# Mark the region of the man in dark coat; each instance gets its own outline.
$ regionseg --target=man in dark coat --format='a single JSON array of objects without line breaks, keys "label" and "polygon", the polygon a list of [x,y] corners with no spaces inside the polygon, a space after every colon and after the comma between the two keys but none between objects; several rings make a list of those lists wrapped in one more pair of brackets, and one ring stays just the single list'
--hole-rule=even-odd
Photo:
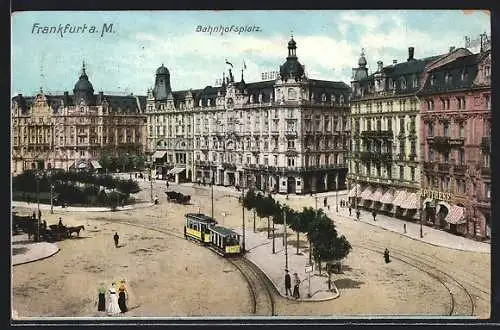
[{"label": "man in dark coat", "polygon": [[291,297],[292,296],[291,285],[291,278],[288,270],[285,270],[286,274],[285,275],[285,289],[286,295],[287,297],[289,292]]},{"label": "man in dark coat", "polygon": [[113,236],[116,249],[118,246],[119,240],[119,236],[117,232],[116,231],[114,236]]},{"label": "man in dark coat", "polygon": [[373,220],[376,221],[376,215],[377,215],[376,211],[374,211],[372,212]]}]

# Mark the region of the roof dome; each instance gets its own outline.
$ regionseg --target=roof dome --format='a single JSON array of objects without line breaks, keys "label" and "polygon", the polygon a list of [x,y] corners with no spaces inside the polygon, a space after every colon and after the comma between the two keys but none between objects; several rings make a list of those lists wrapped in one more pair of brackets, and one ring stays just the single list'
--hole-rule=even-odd
[{"label": "roof dome", "polygon": [[288,56],[285,63],[280,66],[280,75],[282,80],[286,80],[294,78],[297,80],[300,80],[304,74],[304,68],[298,60],[296,53],[296,43],[292,37],[288,44]]},{"label": "roof dome", "polygon": [[88,92],[93,93],[94,90],[92,84],[91,84],[85,71],[85,64],[83,64],[82,68],[82,72],[79,78],[79,79],[75,85],[73,91],[75,92],[79,91],[80,92]]},{"label": "roof dome", "polygon": [[156,74],[159,75],[169,75],[169,71],[162,63],[161,67],[160,67],[156,70]]}]

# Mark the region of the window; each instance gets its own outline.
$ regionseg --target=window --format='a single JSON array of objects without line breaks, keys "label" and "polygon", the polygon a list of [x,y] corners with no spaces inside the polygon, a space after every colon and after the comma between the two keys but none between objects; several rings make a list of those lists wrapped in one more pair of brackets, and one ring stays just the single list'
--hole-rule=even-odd
[{"label": "window", "polygon": [[393,119],[389,118],[387,120],[387,130],[392,131],[392,120]]},{"label": "window", "polygon": [[489,94],[485,94],[485,101],[486,107],[487,109],[491,109],[491,103],[490,96]]},{"label": "window", "polygon": [[322,102],[325,102],[326,100],[326,94],[324,93],[322,93],[321,98]]},{"label": "window", "polygon": [[445,137],[449,137],[449,124],[450,123],[446,122],[444,123],[443,124],[443,133]]},{"label": "window", "polygon": [[405,131],[404,118],[400,118],[400,133],[404,133]]},{"label": "window", "polygon": [[485,183],[484,187],[485,189],[484,188],[484,193],[486,198],[491,198],[491,184],[489,183]]},{"label": "window", "polygon": [[462,73],[461,74],[461,79],[462,81],[467,80],[468,74],[466,69],[463,69]]},{"label": "window", "polygon": [[459,136],[460,138],[464,138],[465,136],[465,127],[463,123],[462,122],[459,126]]},{"label": "window", "polygon": [[288,149],[294,149],[295,147],[295,141],[294,139],[291,139],[287,140],[287,143]]},{"label": "window", "polygon": [[394,89],[394,80],[393,82],[392,78],[389,78],[388,86],[390,86],[387,88],[391,89]]},{"label": "window", "polygon": [[448,72],[446,72],[445,75],[445,82],[446,84],[450,84],[452,79],[451,78],[451,74]]},{"label": "window", "polygon": [[449,163],[449,152],[445,152],[444,154],[443,152],[443,159],[444,163]]},{"label": "window", "polygon": [[463,149],[459,149],[458,152],[458,161],[460,165],[464,165],[465,161],[465,153]]},{"label": "window", "polygon": [[411,174],[411,179],[414,183],[415,179],[415,168],[413,167],[410,168]]},{"label": "window", "polygon": [[293,100],[296,98],[296,92],[293,88],[289,88],[288,91],[288,99]]},{"label": "window", "polygon": [[434,86],[436,81],[436,78],[434,74],[431,76],[430,82],[431,86]]},{"label": "window", "polygon": [[406,79],[405,78],[401,78],[400,81],[401,89],[406,89],[407,87]]},{"label": "window", "polygon": [[293,158],[289,157],[287,162],[288,164],[288,166],[295,166],[295,158]]},{"label": "window", "polygon": [[435,154],[433,149],[429,149],[428,156],[429,154],[429,162],[434,162]]},{"label": "window", "polygon": [[416,76],[414,75],[412,79],[412,86],[413,88],[417,88],[418,86],[418,80]]},{"label": "window", "polygon": [[339,102],[342,106],[344,103],[344,96],[342,95],[341,94],[339,98]]},{"label": "window", "polygon": [[490,168],[490,154],[486,153],[484,153],[483,156],[483,167]]},{"label": "window", "polygon": [[416,155],[416,143],[415,141],[411,141],[411,155]]},{"label": "window", "polygon": [[404,180],[404,166],[400,166],[400,180]]}]

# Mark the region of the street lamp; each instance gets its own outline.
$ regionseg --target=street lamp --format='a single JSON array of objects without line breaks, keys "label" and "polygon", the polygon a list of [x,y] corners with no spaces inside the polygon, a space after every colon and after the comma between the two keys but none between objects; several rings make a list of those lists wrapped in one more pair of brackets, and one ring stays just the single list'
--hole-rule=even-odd
[{"label": "street lamp", "polygon": [[152,179],[153,177],[152,173],[153,167],[153,163],[150,163],[149,166],[149,171],[150,189],[150,195],[151,203],[153,203],[153,183]]},{"label": "street lamp", "polygon": [[336,210],[337,214],[339,212],[338,209],[338,174],[337,172],[335,177],[336,191]]},{"label": "street lamp", "polygon": [[419,195],[420,203],[420,207],[421,205],[420,212],[420,238],[423,238],[423,213],[424,203],[422,191],[420,191],[420,197]]},{"label": "street lamp", "polygon": [[288,261],[287,244],[287,233],[286,231],[287,227],[287,223],[286,210],[284,207],[283,211],[284,223],[284,239],[285,257],[285,269],[288,269]]},{"label": "street lamp", "polygon": [[37,198],[37,208],[38,212],[37,217],[37,232],[36,230],[37,235],[35,239],[35,241],[39,242],[40,220],[41,219],[40,212],[40,201],[39,197],[40,193],[40,182],[41,176],[39,172],[37,172],[35,176],[36,176],[36,180]]},{"label": "street lamp", "polygon": [[50,210],[51,214],[55,213],[53,211],[53,192],[54,186],[52,183],[50,186],[50,194],[51,208],[51,212]]},{"label": "street lamp", "polygon": [[242,252],[245,252],[245,238],[246,234],[245,231],[245,210],[243,201],[244,199],[244,188],[242,188],[242,197],[241,201],[242,207],[242,227],[243,233],[242,248]]}]

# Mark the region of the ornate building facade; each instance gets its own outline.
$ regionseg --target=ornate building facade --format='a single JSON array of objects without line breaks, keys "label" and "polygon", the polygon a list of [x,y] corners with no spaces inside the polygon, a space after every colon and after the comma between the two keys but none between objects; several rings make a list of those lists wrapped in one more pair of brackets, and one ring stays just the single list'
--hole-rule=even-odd
[{"label": "ornate building facade", "polygon": [[12,98],[11,114],[12,120],[12,151],[11,174],[18,174],[28,169],[40,169],[61,168],[67,170],[71,168],[100,168],[98,161],[103,150],[116,154],[126,153],[139,154],[144,153],[145,145],[145,124],[146,118],[143,113],[146,101],[146,97],[106,95],[101,92],[94,94],[94,90],[83,65],[82,72],[74,87],[72,96],[67,91],[62,95],[47,95],[41,88],[39,93],[33,97],[20,94]]},{"label": "ornate building facade", "polygon": [[358,68],[353,69],[351,112],[351,156],[349,162],[349,199],[354,206],[374,210],[409,220],[416,220],[419,216],[420,166],[419,129],[420,121],[419,117],[420,103],[416,93],[422,85],[425,66],[441,57],[436,56],[420,59],[414,58],[414,47],[408,49],[408,59],[401,63],[394,62],[388,66],[384,66],[382,61],[377,62],[377,71],[368,76],[367,62],[363,52],[358,62]]},{"label": "ornate building facade", "polygon": [[280,66],[280,75],[276,80],[246,83],[242,71],[240,81],[235,81],[232,71],[222,79],[222,86],[216,87],[207,86],[203,89],[182,91],[171,91],[169,71],[162,65],[157,71],[154,88],[148,91],[146,111],[147,117],[148,150],[157,164],[157,172],[167,175],[174,175],[177,181],[182,179],[197,182],[214,182],[219,185],[252,186],[262,190],[296,194],[331,190],[344,187],[345,183],[350,125],[349,120],[350,87],[342,82],[316,80],[308,78],[296,55],[296,43],[292,38],[288,44],[288,55],[284,64]]},{"label": "ornate building facade", "polygon": [[457,56],[442,59],[428,68],[424,84],[418,95],[421,100],[421,149],[423,162],[421,183],[424,194],[422,203],[425,222],[454,232],[479,238],[489,238],[491,222],[491,168],[490,164],[491,142],[491,54],[489,50],[474,55],[463,51]]}]

